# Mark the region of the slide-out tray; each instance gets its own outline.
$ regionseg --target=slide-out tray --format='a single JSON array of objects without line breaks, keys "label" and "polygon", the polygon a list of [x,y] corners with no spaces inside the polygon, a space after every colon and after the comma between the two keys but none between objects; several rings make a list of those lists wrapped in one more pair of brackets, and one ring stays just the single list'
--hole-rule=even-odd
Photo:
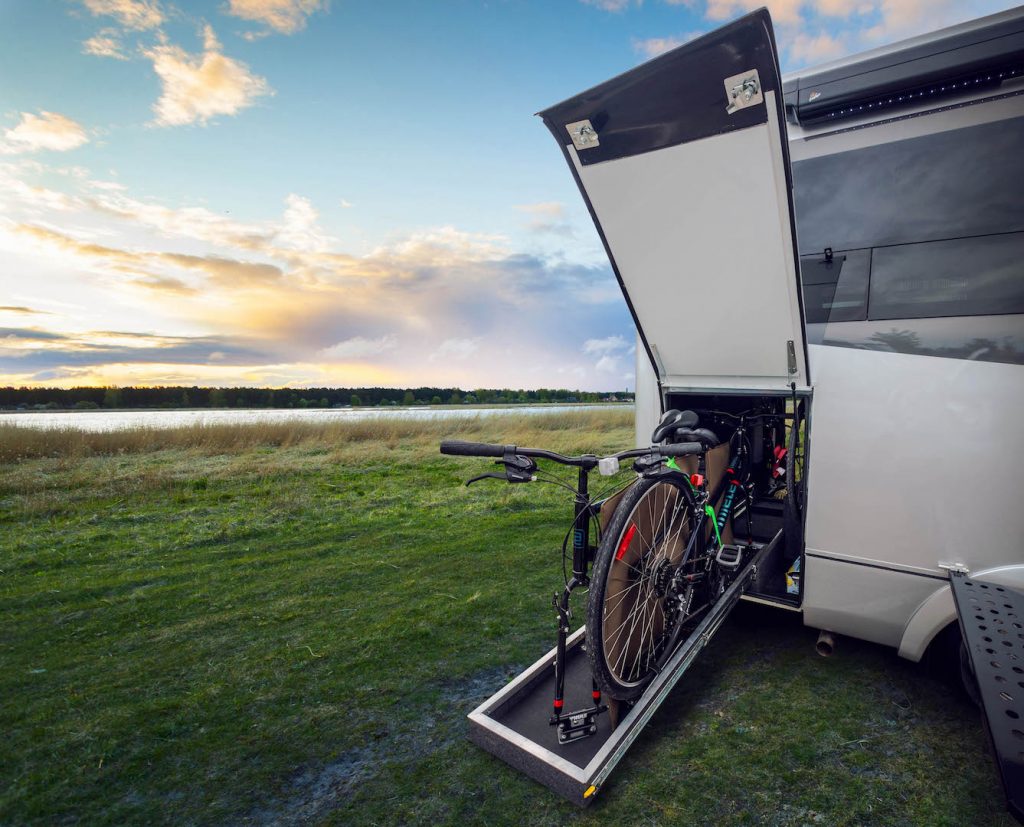
[{"label": "slide-out tray", "polygon": [[[478,745],[576,804],[587,806],[675,684],[728,615],[755,574],[757,564],[767,556],[782,536],[780,531],[771,542],[756,551],[724,594],[630,709],[620,708],[618,724],[613,729],[611,714],[597,716],[598,731],[595,735],[566,744],[559,744],[555,727],[548,724],[554,696],[554,649],[470,713],[470,737]],[[584,628],[580,628],[568,639],[565,697],[565,710],[572,711],[590,706],[592,686],[584,645]]]}]

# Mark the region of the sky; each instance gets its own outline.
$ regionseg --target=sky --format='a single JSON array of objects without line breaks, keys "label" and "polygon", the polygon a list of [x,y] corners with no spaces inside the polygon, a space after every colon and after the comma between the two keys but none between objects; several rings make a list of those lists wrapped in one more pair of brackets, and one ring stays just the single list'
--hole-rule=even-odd
[{"label": "sky", "polygon": [[[603,391],[633,389],[635,331],[607,260],[560,151],[534,113],[760,6],[763,0],[207,0],[0,0],[0,386],[146,385],[564,387]],[[768,0],[785,73],[1013,6],[996,0]]]}]

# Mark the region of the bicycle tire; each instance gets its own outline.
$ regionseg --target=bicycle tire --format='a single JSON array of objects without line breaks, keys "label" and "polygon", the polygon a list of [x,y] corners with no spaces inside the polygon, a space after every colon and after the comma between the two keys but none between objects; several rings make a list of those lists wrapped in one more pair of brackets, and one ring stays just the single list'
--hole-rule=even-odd
[{"label": "bicycle tire", "polygon": [[589,593],[586,628],[587,654],[595,680],[605,694],[618,700],[630,701],[640,696],[664,660],[666,644],[677,642],[665,605],[670,589],[666,588],[671,572],[678,566],[696,520],[695,501],[688,483],[679,476],[637,480],[626,493],[613,514],[596,552]]}]

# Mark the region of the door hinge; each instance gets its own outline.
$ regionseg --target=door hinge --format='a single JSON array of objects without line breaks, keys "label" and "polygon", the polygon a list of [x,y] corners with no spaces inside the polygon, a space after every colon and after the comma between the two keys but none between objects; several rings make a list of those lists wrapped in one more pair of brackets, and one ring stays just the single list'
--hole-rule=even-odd
[{"label": "door hinge", "polygon": [[787,340],[787,354],[788,374],[791,376],[797,374],[797,362],[796,357],[795,344],[793,340]]},{"label": "door hinge", "polygon": [[961,561],[956,561],[951,563],[947,562],[938,562],[937,564],[938,568],[950,572],[951,575],[962,575],[969,576],[970,572],[966,564]]},{"label": "door hinge", "polygon": [[759,104],[763,102],[763,95],[757,69],[753,69],[730,77],[724,80],[727,103],[727,113],[732,114],[740,109]]},{"label": "door hinge", "polygon": [[589,119],[578,121],[565,125],[572,140],[574,146],[578,151],[593,148],[599,146],[599,137],[597,131],[592,125]]},{"label": "door hinge", "polygon": [[657,347],[654,343],[650,343],[650,350],[655,363],[655,368],[657,375],[660,380],[664,380],[667,376],[667,373],[659,351]]}]

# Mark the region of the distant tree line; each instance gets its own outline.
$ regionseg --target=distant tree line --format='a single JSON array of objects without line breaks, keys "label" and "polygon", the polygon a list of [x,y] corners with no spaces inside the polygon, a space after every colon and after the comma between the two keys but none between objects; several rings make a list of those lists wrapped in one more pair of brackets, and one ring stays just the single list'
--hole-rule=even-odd
[{"label": "distant tree line", "polygon": [[216,388],[192,386],[188,387],[146,387],[0,388],[0,409],[77,409],[82,410],[106,408],[157,409],[192,408],[314,408],[415,405],[571,403],[575,402],[632,401],[634,395],[629,392],[607,393],[562,389],[473,389],[423,387],[408,389],[380,388]]}]

